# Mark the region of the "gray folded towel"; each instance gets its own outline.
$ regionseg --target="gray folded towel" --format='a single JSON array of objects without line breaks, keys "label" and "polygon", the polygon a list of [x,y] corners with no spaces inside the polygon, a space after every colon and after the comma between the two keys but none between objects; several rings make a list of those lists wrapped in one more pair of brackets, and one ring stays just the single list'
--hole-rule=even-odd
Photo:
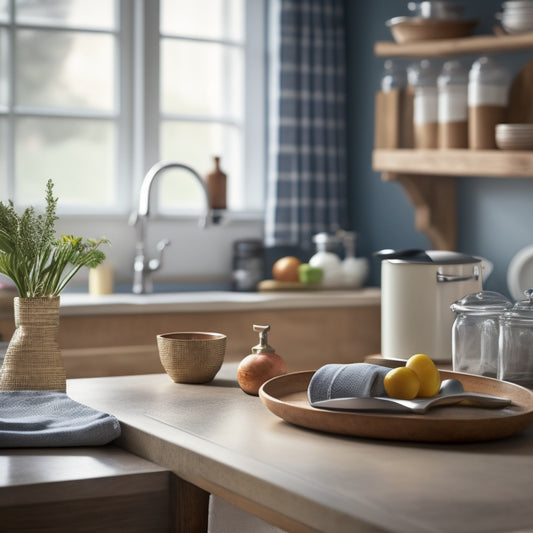
[{"label": "gray folded towel", "polygon": [[105,445],[120,436],[120,423],[114,416],[103,413],[73,400],[65,393],[53,391],[6,391],[0,393],[0,448],[17,447],[49,447],[92,446]]},{"label": "gray folded towel", "polygon": [[327,364],[318,369],[313,375],[308,387],[308,398],[311,403],[334,398],[386,396],[383,381],[385,376],[391,369],[387,367],[365,363],[354,363],[350,364]]}]

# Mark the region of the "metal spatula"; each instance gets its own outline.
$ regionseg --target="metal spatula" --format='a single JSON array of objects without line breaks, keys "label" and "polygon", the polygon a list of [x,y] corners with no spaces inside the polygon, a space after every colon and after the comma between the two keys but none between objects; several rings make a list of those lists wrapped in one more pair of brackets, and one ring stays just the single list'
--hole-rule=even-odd
[{"label": "metal spatula", "polygon": [[331,410],[348,411],[372,411],[395,412],[408,412],[420,414],[426,413],[431,407],[457,404],[464,401],[468,401],[468,405],[489,408],[502,408],[512,403],[510,399],[492,395],[474,392],[465,392],[460,381],[453,378],[442,382],[439,393],[434,397],[409,400],[403,400],[386,397],[359,397],[337,398],[311,402],[312,407]]}]

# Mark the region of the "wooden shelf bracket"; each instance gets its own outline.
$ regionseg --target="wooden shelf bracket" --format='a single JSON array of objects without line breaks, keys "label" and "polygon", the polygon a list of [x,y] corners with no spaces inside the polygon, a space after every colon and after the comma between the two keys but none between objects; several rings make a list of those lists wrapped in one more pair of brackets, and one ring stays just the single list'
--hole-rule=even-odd
[{"label": "wooden shelf bracket", "polygon": [[433,248],[443,250],[457,250],[457,218],[456,181],[453,177],[429,175],[411,175],[396,173],[386,172],[382,174],[382,181],[397,181],[403,188],[410,202],[415,208],[415,228],[427,236]]}]

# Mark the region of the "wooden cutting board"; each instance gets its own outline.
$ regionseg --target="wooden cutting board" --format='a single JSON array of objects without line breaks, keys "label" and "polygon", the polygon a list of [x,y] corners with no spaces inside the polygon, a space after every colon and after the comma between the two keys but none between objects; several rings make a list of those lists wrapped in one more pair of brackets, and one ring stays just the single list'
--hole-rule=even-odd
[{"label": "wooden cutting board", "polygon": [[317,284],[294,282],[288,282],[273,280],[262,280],[258,285],[258,289],[260,292],[275,291],[300,291],[319,290],[323,289],[322,284]]}]

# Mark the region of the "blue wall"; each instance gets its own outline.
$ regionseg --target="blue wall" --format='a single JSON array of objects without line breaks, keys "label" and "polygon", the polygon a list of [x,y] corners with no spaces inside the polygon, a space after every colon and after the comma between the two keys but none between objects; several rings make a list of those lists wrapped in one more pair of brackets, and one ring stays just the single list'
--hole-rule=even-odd
[{"label": "blue wall", "polygon": [[[384,23],[389,18],[407,14],[407,0],[375,0],[368,2],[346,0],[347,17],[349,118],[348,155],[352,226],[358,233],[358,255],[370,257],[374,251],[384,248],[430,248],[428,238],[414,230],[414,212],[399,184],[381,182],[380,175],[372,171],[371,158],[373,143],[374,95],[379,86],[384,59],[375,57],[373,51],[375,41],[393,39]],[[509,295],[506,280],[508,264],[514,255],[522,248],[533,243],[533,180],[481,178],[459,178],[458,183],[458,216],[459,232],[458,249],[463,252],[482,256],[494,262],[494,271],[485,287]],[[494,15],[500,8],[501,0],[465,0],[466,17],[480,20],[475,33],[490,34],[495,23]],[[502,60],[514,71],[533,55],[532,51],[526,53],[501,55]],[[379,265],[374,260],[370,283],[379,284]],[[465,57],[465,63],[473,61],[476,57]]]}]

